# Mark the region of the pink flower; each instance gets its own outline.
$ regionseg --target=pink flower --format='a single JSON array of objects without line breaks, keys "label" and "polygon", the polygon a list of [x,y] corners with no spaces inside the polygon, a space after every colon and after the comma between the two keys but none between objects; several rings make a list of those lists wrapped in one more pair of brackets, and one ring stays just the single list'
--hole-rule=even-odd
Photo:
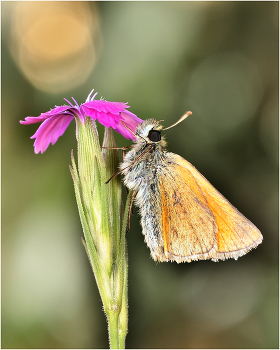
[{"label": "pink flower", "polygon": [[30,139],[35,139],[34,146],[34,150],[36,154],[40,152],[43,153],[51,143],[53,145],[57,140],[65,131],[70,123],[74,118],[79,119],[83,124],[87,116],[93,120],[97,119],[102,124],[106,127],[111,127],[124,136],[125,138],[135,140],[134,135],[124,126],[122,122],[130,129],[135,132],[137,125],[143,121],[132,113],[126,110],[129,106],[125,103],[119,102],[110,102],[103,100],[94,100],[96,93],[91,97],[94,90],[92,90],[85,103],[83,103],[80,107],[73,97],[74,105],[66,99],[64,100],[70,105],[57,106],[49,111],[44,113],[37,117],[29,117],[25,118],[25,121],[20,121],[21,124],[25,125],[42,122],[35,134]]},{"label": "pink flower", "polygon": [[125,138],[135,140],[134,135],[124,126],[123,121],[125,125],[135,133],[136,128],[143,120],[139,118],[134,114],[126,110],[129,106],[125,103],[119,102],[108,102],[104,100],[93,100],[97,93],[91,98],[92,91],[89,95],[85,103],[81,105],[85,114],[94,120],[96,119],[102,124],[106,127],[112,127],[116,131],[124,136]]}]

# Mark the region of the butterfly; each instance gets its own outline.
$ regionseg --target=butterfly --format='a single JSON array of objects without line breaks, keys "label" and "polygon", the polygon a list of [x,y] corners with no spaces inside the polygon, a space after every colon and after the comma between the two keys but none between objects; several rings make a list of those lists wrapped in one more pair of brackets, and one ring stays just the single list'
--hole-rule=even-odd
[{"label": "butterfly", "polygon": [[141,224],[146,243],[150,249],[152,258],[156,261],[174,261],[178,263],[209,259],[216,261],[232,258],[237,259],[259,245],[263,238],[257,227],[244,216],[219,193],[196,168],[179,155],[169,152],[165,148],[166,142],[160,131],[169,129],[183,120],[192,113],[188,111],[179,121],[164,130],[158,120],[148,119],[139,124],[134,134],[136,140],[132,148],[125,156],[120,166],[120,171],[124,176],[124,183],[127,188],[135,192],[135,204],[140,208]]}]

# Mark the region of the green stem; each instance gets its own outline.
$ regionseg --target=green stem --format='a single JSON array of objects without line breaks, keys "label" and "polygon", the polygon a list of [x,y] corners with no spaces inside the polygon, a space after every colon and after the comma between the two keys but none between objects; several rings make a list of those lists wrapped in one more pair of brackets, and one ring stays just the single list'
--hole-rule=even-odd
[{"label": "green stem", "polygon": [[125,255],[126,255],[124,271],[124,278],[123,293],[122,308],[119,317],[119,348],[121,349],[125,349],[125,341],[128,329],[128,288],[127,284],[128,276],[128,262],[127,249],[125,249]]},{"label": "green stem", "polygon": [[119,318],[119,312],[116,310],[107,310],[106,315],[107,313],[108,323],[108,329],[109,335],[110,349],[119,349],[119,334],[118,330]]},{"label": "green stem", "polygon": [[105,308],[108,320],[108,326],[110,345],[111,349],[125,349],[125,339],[127,334],[128,316],[128,302],[127,293],[128,295],[127,284],[128,275],[127,270],[127,257],[125,236],[126,232],[127,222],[129,214],[129,210],[132,196],[132,191],[130,191],[127,197],[123,220],[118,258],[117,264],[119,267],[118,279],[115,284],[116,287],[118,284],[118,290],[122,291],[121,299],[117,301],[117,305],[121,308],[112,308],[113,303],[112,299],[110,307]]},{"label": "green stem", "polygon": [[125,341],[128,329],[128,257],[127,253],[125,235],[126,235],[127,223],[129,215],[130,206],[132,198],[133,191],[131,189],[127,196],[123,219],[122,223],[122,227],[120,245],[120,254],[123,260],[122,259],[123,273],[122,271],[123,279],[123,283],[122,288],[123,292],[122,297],[122,304],[121,311],[119,317],[119,330],[118,328],[119,336],[119,343],[120,349],[125,349]]}]

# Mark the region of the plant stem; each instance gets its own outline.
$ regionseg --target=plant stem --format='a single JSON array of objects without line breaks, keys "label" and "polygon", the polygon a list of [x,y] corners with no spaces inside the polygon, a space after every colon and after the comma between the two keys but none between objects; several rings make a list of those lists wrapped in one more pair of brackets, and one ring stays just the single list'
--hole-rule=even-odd
[{"label": "plant stem", "polygon": [[[125,349],[125,339],[127,334],[128,314],[128,300],[127,296],[128,292],[127,287],[128,271],[127,259],[126,242],[125,237],[129,212],[130,205],[132,197],[132,191],[130,191],[127,197],[126,204],[124,212],[122,228],[121,233],[119,255],[117,265],[119,265],[119,279],[116,281],[119,286],[119,288],[122,292],[120,299],[116,304],[111,299],[110,305],[111,307],[105,309],[108,321],[108,328],[110,344],[111,349]],[[114,303],[116,307],[113,307]]]},{"label": "plant stem", "polygon": [[107,313],[108,323],[108,331],[109,335],[110,349],[119,349],[119,335],[118,331],[119,317],[119,312],[116,310],[107,310],[106,315]]},{"label": "plant stem", "polygon": [[125,349],[125,341],[128,329],[128,288],[127,284],[128,276],[128,262],[127,249],[125,253],[126,256],[125,263],[124,278],[123,293],[122,308],[119,317],[119,348],[121,349]]}]

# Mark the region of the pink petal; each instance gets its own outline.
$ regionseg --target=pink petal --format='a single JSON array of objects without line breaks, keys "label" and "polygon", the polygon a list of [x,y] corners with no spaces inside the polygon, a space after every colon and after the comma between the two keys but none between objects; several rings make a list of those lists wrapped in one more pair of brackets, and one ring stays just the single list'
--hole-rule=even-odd
[{"label": "pink petal", "polygon": [[132,113],[125,109],[130,107],[126,103],[118,102],[110,102],[102,100],[93,100],[83,104],[82,108],[85,114],[95,120],[96,119],[102,124],[106,127],[111,127],[128,139],[136,140],[131,132],[123,125],[122,121],[125,122],[126,126],[130,128],[134,133],[137,125],[143,121]]},{"label": "pink petal", "polygon": [[37,117],[27,117],[26,116],[25,121],[20,121],[20,124],[26,125],[30,124],[37,123],[41,122],[53,116],[63,113],[65,110],[70,109],[69,106],[59,106],[57,107],[56,107],[47,112],[43,113],[41,113],[41,115]]},{"label": "pink petal", "polygon": [[128,103],[116,102],[111,102],[103,100],[93,100],[83,104],[83,107],[87,107],[88,110],[95,110],[99,112],[106,112],[114,114],[117,114],[122,111],[130,107],[126,104]]},{"label": "pink petal", "polygon": [[90,118],[94,120],[96,119],[102,124],[106,127],[110,127],[110,126],[114,128],[116,127],[116,121],[118,121],[118,115],[115,115],[111,113],[102,112],[98,112],[98,111],[92,109],[88,109],[86,106],[84,109],[84,111]]},{"label": "pink petal", "polygon": [[[125,138],[135,140],[133,133],[135,133],[136,129],[139,124],[143,122],[143,120],[139,118],[134,114],[128,111],[124,111],[120,113],[122,118],[120,120],[115,130],[116,131],[124,136]],[[125,124],[130,130],[127,129],[124,125]]]},{"label": "pink petal", "polygon": [[35,134],[30,139],[36,138],[34,143],[35,153],[37,154],[41,151],[42,154],[48,147],[50,143],[54,144],[57,140],[65,131],[71,121],[74,117],[73,115],[63,114],[59,114],[48,118],[41,124]]}]

